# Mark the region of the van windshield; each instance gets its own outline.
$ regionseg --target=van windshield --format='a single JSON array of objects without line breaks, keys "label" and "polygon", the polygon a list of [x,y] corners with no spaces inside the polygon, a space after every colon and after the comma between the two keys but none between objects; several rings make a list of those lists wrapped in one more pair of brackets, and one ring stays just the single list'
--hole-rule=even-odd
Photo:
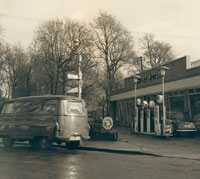
[{"label": "van windshield", "polygon": [[68,101],[67,110],[68,113],[74,113],[78,114],[83,112],[83,107],[81,102],[77,101]]}]

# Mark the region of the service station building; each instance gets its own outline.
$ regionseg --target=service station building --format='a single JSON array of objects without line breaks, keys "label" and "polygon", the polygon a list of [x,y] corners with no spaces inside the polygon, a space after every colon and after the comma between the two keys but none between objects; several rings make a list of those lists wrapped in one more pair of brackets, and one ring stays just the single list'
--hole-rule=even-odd
[{"label": "service station building", "polygon": [[[200,61],[190,62],[188,55],[170,62],[164,65],[170,69],[166,71],[164,84],[165,96],[165,102],[166,110],[168,111],[189,112],[190,117],[194,117],[196,114],[200,114]],[[124,79],[124,88],[112,92],[111,99],[112,116],[115,121],[123,125],[130,126],[132,121],[133,121],[134,115],[135,92],[134,87],[134,80],[133,76],[128,78]],[[143,101],[156,101],[158,95],[162,95],[162,84],[161,73],[158,67],[138,74],[141,78],[137,84],[137,98],[139,98]]]}]

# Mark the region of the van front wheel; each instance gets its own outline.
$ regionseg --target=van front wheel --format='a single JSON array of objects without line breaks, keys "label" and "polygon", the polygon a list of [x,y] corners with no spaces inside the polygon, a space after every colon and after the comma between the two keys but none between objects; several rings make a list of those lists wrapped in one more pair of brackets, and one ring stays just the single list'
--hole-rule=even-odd
[{"label": "van front wheel", "polygon": [[67,148],[72,150],[77,149],[80,145],[80,141],[73,141],[69,142],[66,142],[66,146]]},{"label": "van front wheel", "polygon": [[43,150],[45,150],[49,148],[50,144],[50,143],[47,137],[39,137],[37,141],[37,145],[38,149]]},{"label": "van front wheel", "polygon": [[14,143],[14,139],[12,139],[8,136],[4,136],[3,139],[3,141],[4,147],[9,148],[11,148],[12,147]]}]

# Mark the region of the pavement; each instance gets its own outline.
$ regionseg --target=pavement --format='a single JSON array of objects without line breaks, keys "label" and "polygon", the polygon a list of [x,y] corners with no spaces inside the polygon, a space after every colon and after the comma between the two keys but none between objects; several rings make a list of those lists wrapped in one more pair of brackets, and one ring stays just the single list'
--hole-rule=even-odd
[{"label": "pavement", "polygon": [[136,134],[131,132],[131,128],[123,127],[118,127],[111,130],[113,131],[117,131],[118,133],[118,140],[116,141],[98,140],[93,140],[83,141],[80,148],[82,150],[88,150],[103,151],[119,153],[125,153],[134,154],[149,155],[161,157],[179,158],[183,159],[187,159],[200,160],[200,136],[193,137],[186,135],[181,136],[177,137],[172,137],[169,139],[165,139],[161,137],[149,135],[140,134]]},{"label": "pavement", "polygon": [[[116,127],[110,131],[114,132],[118,132],[118,141],[104,140],[86,140],[82,141],[81,145],[80,150],[86,150],[97,151],[117,153],[133,154],[142,155],[147,155],[159,157],[164,157],[184,159],[200,160],[200,135],[193,137],[185,135],[177,137],[172,137],[169,139],[164,139],[164,138],[152,135],[148,135],[132,133],[131,128],[123,127]],[[2,143],[1,137],[0,139],[0,143]]]}]

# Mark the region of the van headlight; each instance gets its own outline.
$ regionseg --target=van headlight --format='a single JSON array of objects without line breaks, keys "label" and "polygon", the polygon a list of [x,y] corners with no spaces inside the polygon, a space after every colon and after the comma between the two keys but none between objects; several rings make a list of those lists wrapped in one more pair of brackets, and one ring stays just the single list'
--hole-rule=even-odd
[{"label": "van headlight", "polygon": [[56,123],[56,130],[59,131],[60,127],[57,121]]}]

